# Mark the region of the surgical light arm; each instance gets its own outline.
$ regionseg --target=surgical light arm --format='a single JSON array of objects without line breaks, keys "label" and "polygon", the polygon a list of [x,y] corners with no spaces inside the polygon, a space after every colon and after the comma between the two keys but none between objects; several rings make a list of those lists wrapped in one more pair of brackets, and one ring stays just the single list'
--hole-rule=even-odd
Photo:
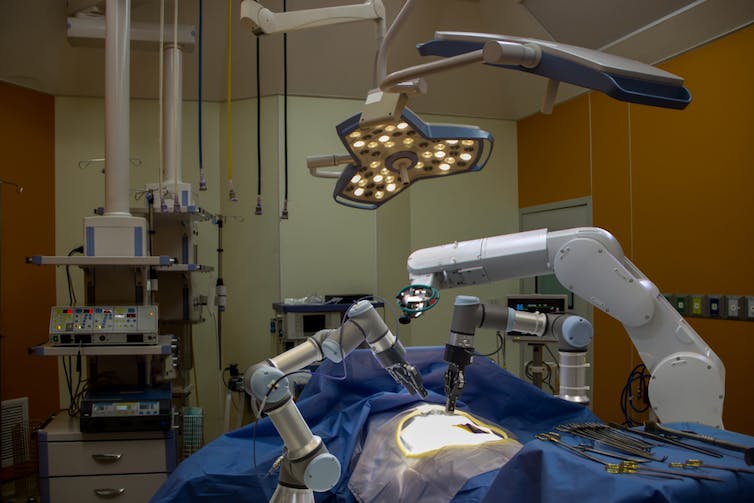
[{"label": "surgical light arm", "polygon": [[[566,82],[589,89],[600,91],[617,100],[674,109],[684,109],[691,101],[691,94],[683,85],[683,78],[638,61],[586,48],[542,40],[504,35],[466,32],[452,32],[440,31],[435,33],[435,39],[418,45],[419,53],[424,56],[430,55],[456,59],[460,55],[482,52],[482,58],[485,64],[513,70],[517,70],[541,76],[549,79],[547,91],[542,108],[542,113],[551,113],[559,82]],[[511,62],[506,48],[510,43],[536,48],[538,58],[525,64]]]},{"label": "surgical light arm", "polygon": [[[554,273],[561,284],[621,323],[652,376],[649,387],[649,396],[654,412],[663,422],[692,421],[722,428],[722,411],[724,395],[725,367],[716,354],[661,294],[655,285],[625,256],[619,243],[609,232],[598,228],[577,228],[552,232],[543,229],[448,244],[416,251],[408,258],[408,270],[413,287],[405,290],[404,298],[417,305],[427,287],[442,289]],[[412,309],[411,316],[416,317],[421,311]]]},{"label": "surgical light arm", "polygon": [[334,24],[367,20],[383,20],[385,16],[385,9],[381,0],[369,0],[361,4],[327,7],[277,13],[270,11],[258,2],[251,0],[242,0],[240,10],[241,22],[242,26],[251,29],[255,35],[260,35],[293,31]]},{"label": "surgical light arm", "polygon": [[340,464],[337,458],[328,452],[321,438],[312,433],[294,402],[286,376],[325,358],[338,362],[364,341],[368,343],[376,358],[392,377],[412,394],[426,395],[419,372],[405,360],[405,350],[400,342],[390,331],[369,301],[362,301],[349,308],[347,319],[339,329],[321,330],[301,344],[275,357],[249,367],[244,374],[244,388],[260,411],[267,414],[283,440],[286,449],[281,468],[278,487],[272,501],[294,500],[291,490],[320,492],[329,490],[336,484],[340,476]]}]

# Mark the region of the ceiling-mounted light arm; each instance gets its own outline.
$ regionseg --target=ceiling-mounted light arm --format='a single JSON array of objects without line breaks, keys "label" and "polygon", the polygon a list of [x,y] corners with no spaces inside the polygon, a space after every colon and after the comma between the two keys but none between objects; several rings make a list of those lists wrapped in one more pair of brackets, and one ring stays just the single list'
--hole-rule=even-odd
[{"label": "ceiling-mounted light arm", "polygon": [[541,50],[537,45],[498,41],[489,41],[480,49],[460,54],[432,62],[414,66],[394,72],[384,78],[380,83],[380,90],[387,92],[409,92],[412,82],[420,83],[420,78],[429,75],[475,63],[517,65],[526,68],[533,68],[537,66],[541,58]]},{"label": "ceiling-mounted light arm", "polygon": [[328,25],[367,20],[385,20],[385,11],[382,0],[369,0],[361,4],[308,9],[278,13],[273,12],[266,8],[258,2],[251,0],[242,0],[240,8],[241,24],[252,31],[256,35],[260,35],[294,31]]},{"label": "ceiling-mounted light arm", "polygon": [[329,155],[310,156],[306,158],[308,168],[312,176],[322,178],[339,178],[341,174],[342,170],[330,170],[324,169],[351,163],[353,161],[353,157],[349,154],[327,154]]},{"label": "ceiling-mounted light arm", "polygon": [[374,86],[376,87],[387,75],[387,55],[390,47],[396,34],[402,26],[415,5],[415,0],[406,0],[406,1],[387,31],[380,41],[376,58],[374,75],[375,79]]}]

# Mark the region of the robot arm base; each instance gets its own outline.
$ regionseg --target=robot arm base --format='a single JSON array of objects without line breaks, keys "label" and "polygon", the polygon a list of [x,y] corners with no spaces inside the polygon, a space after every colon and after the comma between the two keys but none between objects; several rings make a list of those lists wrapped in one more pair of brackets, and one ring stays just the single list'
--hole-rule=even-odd
[{"label": "robot arm base", "polygon": [[336,457],[329,453],[319,437],[314,437],[319,443],[316,449],[302,458],[296,459],[285,458],[282,463],[279,478],[279,484],[286,487],[291,487],[299,489],[308,489],[318,492],[326,492],[336,485],[340,477],[341,471],[340,463]]},{"label": "robot arm base", "polygon": [[697,353],[679,352],[665,358],[653,369],[649,389],[650,402],[655,413],[662,422],[692,421],[723,429],[722,416],[724,393],[724,370],[719,367],[716,362]]}]

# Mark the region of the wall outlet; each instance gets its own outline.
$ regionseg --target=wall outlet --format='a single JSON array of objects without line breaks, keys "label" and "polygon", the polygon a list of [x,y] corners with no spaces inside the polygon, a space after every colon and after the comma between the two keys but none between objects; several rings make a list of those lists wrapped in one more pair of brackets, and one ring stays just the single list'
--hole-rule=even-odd
[{"label": "wall outlet", "polygon": [[722,314],[722,297],[719,295],[708,295],[708,316],[713,317],[720,317]]},{"label": "wall outlet", "polygon": [[727,318],[737,319],[739,318],[740,304],[740,297],[736,296],[725,296],[725,313]]},{"label": "wall outlet", "polygon": [[744,306],[743,319],[754,320],[754,296],[747,296],[743,298],[744,300]]},{"label": "wall outlet", "polygon": [[687,310],[688,308],[688,314],[694,316],[705,316],[706,299],[704,295],[689,295]]}]

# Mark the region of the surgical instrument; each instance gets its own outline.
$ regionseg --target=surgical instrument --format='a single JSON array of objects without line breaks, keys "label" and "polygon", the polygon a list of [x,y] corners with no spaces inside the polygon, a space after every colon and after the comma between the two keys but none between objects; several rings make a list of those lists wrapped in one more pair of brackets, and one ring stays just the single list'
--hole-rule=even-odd
[{"label": "surgical instrument", "polygon": [[584,438],[599,442],[620,452],[645,459],[662,462],[666,459],[653,456],[649,451],[654,445],[641,440],[629,437],[618,432],[605,425],[597,423],[586,423],[582,424],[571,424],[557,426],[556,430]]},{"label": "surgical instrument", "polygon": [[551,432],[547,433],[540,433],[535,436],[539,440],[552,442],[557,445],[581,457],[598,463],[604,466],[606,472],[613,474],[630,474],[645,475],[655,477],[681,480],[684,474],[676,473],[645,473],[641,471],[636,463],[625,462],[617,463],[611,463],[590,455],[576,447],[560,440],[560,436],[558,433]]},{"label": "surgical instrument", "polygon": [[698,459],[689,459],[684,462],[679,462],[669,463],[669,467],[684,468],[704,468],[722,470],[738,473],[743,473],[754,474],[754,470],[720,465],[709,465]]},{"label": "surgical instrument", "polygon": [[671,445],[719,458],[723,457],[723,454],[713,450],[699,447],[676,440],[659,435],[644,431],[636,430],[625,427],[616,423],[609,423],[611,426],[642,437],[648,438]]},{"label": "surgical instrument", "polygon": [[[634,473],[647,472],[692,478],[702,480],[716,481],[723,482],[723,479],[711,476],[699,474],[693,474],[685,473],[673,470],[669,470],[636,465],[635,463],[627,462],[618,463],[619,473]],[[608,471],[611,467],[605,467]]]},{"label": "surgical instrument", "polygon": [[654,421],[647,421],[645,424],[645,430],[654,433],[681,437],[706,443],[729,450],[744,452],[744,459],[747,465],[754,465],[754,447],[737,444],[717,439],[711,436],[697,434],[690,432],[672,429],[665,427]]}]

